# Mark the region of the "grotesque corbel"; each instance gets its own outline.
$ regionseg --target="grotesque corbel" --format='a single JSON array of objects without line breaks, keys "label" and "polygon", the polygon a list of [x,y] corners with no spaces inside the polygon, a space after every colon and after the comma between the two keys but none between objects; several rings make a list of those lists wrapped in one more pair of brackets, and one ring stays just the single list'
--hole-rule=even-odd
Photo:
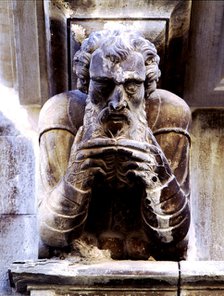
[{"label": "grotesque corbel", "polygon": [[156,89],[156,83],[160,75],[158,66],[159,60],[155,46],[139,34],[138,32],[127,31],[106,31],[94,32],[84,42],[74,58],[74,66],[78,80],[77,85],[79,89],[58,95],[50,99],[42,109],[40,117],[40,152],[41,192],[39,207],[40,238],[46,245],[56,248],[72,247],[76,240],[80,239],[101,249],[109,250],[113,259],[147,259],[151,256],[158,260],[179,260],[185,258],[187,243],[186,238],[190,222],[189,195],[189,153],[190,139],[188,130],[191,118],[189,108],[182,99],[167,91]]}]

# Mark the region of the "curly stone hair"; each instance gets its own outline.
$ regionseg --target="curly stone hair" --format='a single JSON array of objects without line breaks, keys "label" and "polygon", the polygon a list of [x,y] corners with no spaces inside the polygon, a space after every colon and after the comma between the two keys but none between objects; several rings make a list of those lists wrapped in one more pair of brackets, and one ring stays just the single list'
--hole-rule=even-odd
[{"label": "curly stone hair", "polygon": [[146,73],[145,88],[146,98],[156,87],[156,83],[160,76],[160,71],[158,66],[160,58],[157,54],[157,51],[153,43],[152,43],[143,37],[140,32],[128,30],[101,30],[103,31],[92,32],[88,38],[84,40],[79,51],[77,51],[74,57],[73,62],[73,70],[76,74],[78,78],[77,87],[80,90],[85,93],[88,93],[89,81],[90,80],[89,73],[89,67],[92,55],[95,50],[99,48],[103,51],[105,57],[107,57],[114,61],[119,61],[124,60],[131,51],[135,51],[141,53],[144,59],[146,68]]}]

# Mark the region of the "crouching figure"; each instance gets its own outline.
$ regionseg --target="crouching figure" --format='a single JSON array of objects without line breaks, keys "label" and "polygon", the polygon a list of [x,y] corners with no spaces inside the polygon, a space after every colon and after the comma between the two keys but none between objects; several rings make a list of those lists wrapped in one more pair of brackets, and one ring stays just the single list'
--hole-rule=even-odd
[{"label": "crouching figure", "polygon": [[189,108],[181,98],[167,91],[156,88],[160,72],[158,67],[159,59],[154,45],[136,32],[128,31],[101,31],[92,33],[82,44],[81,48],[74,56],[74,67],[77,77],[77,90],[71,91],[54,96],[43,107],[40,116],[40,158],[41,192],[39,207],[39,224],[41,240],[48,246],[61,249],[71,246],[80,239],[101,249],[109,250],[113,259],[140,259],[147,260],[150,256],[157,260],[180,260],[185,258],[187,245],[187,237],[190,221],[189,196],[189,155],[190,139],[188,130],[191,118]]}]

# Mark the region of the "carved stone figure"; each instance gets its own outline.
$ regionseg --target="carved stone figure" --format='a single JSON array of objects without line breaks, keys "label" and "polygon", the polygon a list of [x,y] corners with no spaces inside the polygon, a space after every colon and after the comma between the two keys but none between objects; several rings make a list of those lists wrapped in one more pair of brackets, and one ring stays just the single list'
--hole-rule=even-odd
[{"label": "carved stone figure", "polygon": [[76,90],[54,96],[43,107],[40,117],[40,151],[41,195],[39,206],[40,235],[42,240],[46,245],[57,248],[62,248],[71,245],[79,238],[102,249],[109,249],[113,259],[147,259],[151,256],[158,260],[179,260],[184,258],[187,244],[186,237],[190,222],[189,197],[189,172],[188,168],[190,140],[188,130],[191,118],[189,108],[183,100],[170,92],[156,88],[156,83],[160,75],[158,66],[159,60],[155,46],[139,34],[138,32],[126,31],[101,31],[92,33],[84,42],[74,58],[74,67],[78,78]]}]

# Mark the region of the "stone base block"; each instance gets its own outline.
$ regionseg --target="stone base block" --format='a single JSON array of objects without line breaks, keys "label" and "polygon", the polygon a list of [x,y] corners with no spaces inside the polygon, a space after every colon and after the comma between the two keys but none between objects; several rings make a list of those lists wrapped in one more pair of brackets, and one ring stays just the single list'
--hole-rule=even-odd
[{"label": "stone base block", "polygon": [[37,258],[38,254],[38,239],[36,223],[36,217],[33,215],[0,215],[0,231],[1,235],[0,244],[0,294],[5,296],[10,294],[11,290],[8,279],[8,269],[10,264],[19,258],[22,260],[28,260]]},{"label": "stone base block", "polygon": [[180,264],[180,296],[224,296],[224,261],[197,261],[193,262],[183,261]]},{"label": "stone base block", "polygon": [[179,272],[177,262],[163,262],[141,261],[115,261],[111,260],[104,262],[88,264],[84,263],[78,263],[68,260],[54,260],[41,260],[33,262],[22,262],[13,264],[10,271],[11,282],[15,287],[16,291],[23,293],[29,292],[33,296],[60,296],[64,295],[75,296],[81,295],[84,296],[113,296],[117,295],[128,296],[172,296],[177,295]]},{"label": "stone base block", "polygon": [[45,259],[36,261],[14,263],[11,267],[10,274],[11,284],[15,287],[15,291],[26,295],[37,296],[224,296],[224,261],[196,261],[192,262],[188,261],[177,262],[133,261],[117,261],[109,260],[97,263],[91,263],[70,259],[62,260]]}]

